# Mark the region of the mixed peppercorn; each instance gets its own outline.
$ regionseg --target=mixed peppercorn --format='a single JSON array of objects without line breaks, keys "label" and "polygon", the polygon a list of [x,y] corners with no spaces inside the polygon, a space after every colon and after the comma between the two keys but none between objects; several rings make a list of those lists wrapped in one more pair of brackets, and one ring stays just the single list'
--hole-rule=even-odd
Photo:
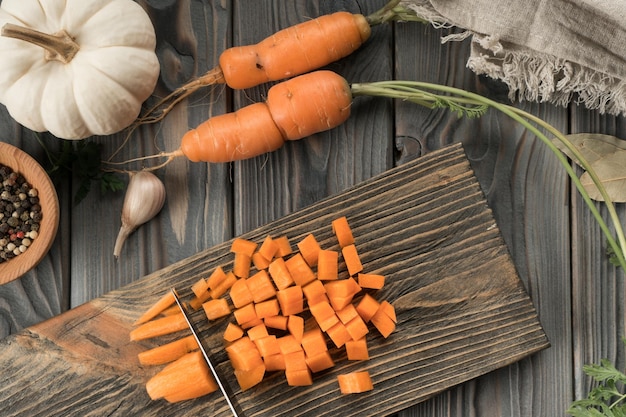
[{"label": "mixed peppercorn", "polygon": [[25,252],[38,235],[42,214],[37,189],[32,187],[23,176],[6,165],[0,164],[0,263],[7,261]]}]

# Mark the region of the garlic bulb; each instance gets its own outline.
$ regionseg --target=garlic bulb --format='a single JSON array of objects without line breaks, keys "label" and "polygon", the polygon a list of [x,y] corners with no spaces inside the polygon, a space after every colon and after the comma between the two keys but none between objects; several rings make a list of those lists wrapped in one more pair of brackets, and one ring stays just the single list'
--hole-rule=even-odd
[{"label": "garlic bulb", "polygon": [[138,227],[150,220],[159,213],[163,206],[165,201],[165,188],[163,182],[155,175],[147,171],[129,172],[130,179],[123,204],[121,219],[121,226],[115,243],[114,252],[115,258],[119,257],[123,245],[128,236]]}]

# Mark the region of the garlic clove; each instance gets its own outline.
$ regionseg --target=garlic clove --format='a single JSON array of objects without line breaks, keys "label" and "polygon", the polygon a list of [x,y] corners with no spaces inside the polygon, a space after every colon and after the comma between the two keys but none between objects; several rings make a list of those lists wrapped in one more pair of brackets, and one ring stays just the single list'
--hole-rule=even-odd
[{"label": "garlic clove", "polygon": [[139,171],[129,173],[130,178],[123,204],[121,216],[121,226],[114,247],[114,254],[115,258],[119,257],[122,248],[128,236],[141,225],[149,221],[159,213],[163,206],[166,198],[165,187],[162,181],[155,175],[148,171]]}]

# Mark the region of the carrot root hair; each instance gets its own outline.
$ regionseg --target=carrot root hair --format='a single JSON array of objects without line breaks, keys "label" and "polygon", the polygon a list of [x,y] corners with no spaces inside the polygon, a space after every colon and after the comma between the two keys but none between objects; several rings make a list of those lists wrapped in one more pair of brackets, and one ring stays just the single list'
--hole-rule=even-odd
[{"label": "carrot root hair", "polygon": [[155,159],[166,159],[162,163],[149,167],[143,167],[142,169],[146,171],[155,171],[164,167],[175,159],[185,155],[180,148],[176,150],[171,152],[162,152],[157,154],[141,157],[139,157],[123,161],[118,162],[106,161],[102,161],[103,164],[111,166],[107,168],[103,168],[104,171],[113,172],[128,172],[127,170],[123,170],[115,168],[117,166],[126,165],[135,162],[140,162]]}]

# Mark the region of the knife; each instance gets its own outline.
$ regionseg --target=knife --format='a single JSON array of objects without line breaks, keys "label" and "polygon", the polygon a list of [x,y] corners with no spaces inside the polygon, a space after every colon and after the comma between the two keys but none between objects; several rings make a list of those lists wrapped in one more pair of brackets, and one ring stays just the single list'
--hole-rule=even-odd
[{"label": "knife", "polygon": [[237,412],[228,392],[225,385],[222,382],[218,374],[216,369],[210,359],[209,356],[202,343],[197,330],[191,320],[190,316],[181,302],[175,289],[172,287],[172,293],[176,302],[182,313],[203,355],[206,362],[230,409],[234,417],[239,417],[238,412]]}]

